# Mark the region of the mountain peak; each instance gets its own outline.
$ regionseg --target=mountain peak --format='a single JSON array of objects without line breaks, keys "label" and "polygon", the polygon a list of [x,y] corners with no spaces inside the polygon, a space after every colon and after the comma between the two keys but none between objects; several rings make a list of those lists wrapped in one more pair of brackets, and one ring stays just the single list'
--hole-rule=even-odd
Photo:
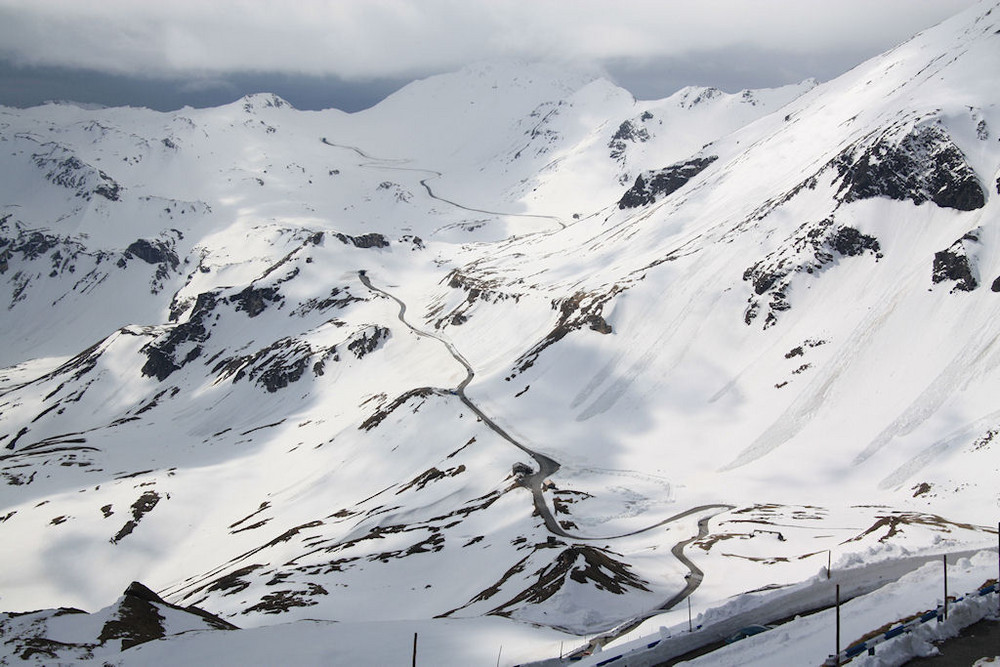
[{"label": "mountain peak", "polygon": [[248,113],[254,113],[266,109],[277,109],[281,108],[294,110],[294,106],[290,103],[274,93],[268,93],[261,92],[246,95],[236,102]]},{"label": "mountain peak", "polygon": [[[831,558],[850,563],[995,545],[999,362],[1000,276],[1000,94],[996,15],[980,11],[951,20],[829,82],[733,92],[693,86],[662,100],[638,101],[599,76],[554,65],[493,61],[418,81],[362,113],[298,112],[272,94],[251,95],[223,108],[176,112],[4,110],[0,130],[0,343],[0,538],[6,546],[0,581],[5,606],[101,608],[75,653],[144,642],[136,654],[174,648],[173,631],[218,626],[196,608],[248,626],[328,618],[365,658],[384,637],[347,636],[366,621],[404,639],[429,627],[499,627],[544,640],[621,628],[690,600],[703,611],[728,598],[806,582]],[[84,635],[80,613],[54,610],[37,616],[0,614],[0,635],[32,641]],[[326,663],[399,663],[336,654]],[[487,663],[456,654],[451,664]]]}]

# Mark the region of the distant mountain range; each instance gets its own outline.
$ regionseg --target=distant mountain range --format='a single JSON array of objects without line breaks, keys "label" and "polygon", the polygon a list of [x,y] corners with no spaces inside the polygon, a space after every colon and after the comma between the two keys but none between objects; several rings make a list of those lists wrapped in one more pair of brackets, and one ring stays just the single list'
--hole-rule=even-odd
[{"label": "distant mountain range", "polygon": [[[0,114],[0,562],[0,609],[13,612],[70,606],[106,610],[92,616],[63,610],[0,617],[6,655],[37,660],[109,660],[133,644],[192,630],[304,621],[508,624],[541,637],[588,635],[676,606],[693,594],[701,611],[742,592],[804,580],[833,559],[866,560],[995,544],[1000,406],[1000,99],[1000,9],[984,3],[831,81],[732,94],[690,87],[660,101],[640,101],[605,80],[541,65],[490,63],[415,82],[363,113],[298,111],[275,95],[254,95],[224,107],[163,113],[133,108],[88,109],[61,103]],[[109,629],[138,592],[151,631]]]}]

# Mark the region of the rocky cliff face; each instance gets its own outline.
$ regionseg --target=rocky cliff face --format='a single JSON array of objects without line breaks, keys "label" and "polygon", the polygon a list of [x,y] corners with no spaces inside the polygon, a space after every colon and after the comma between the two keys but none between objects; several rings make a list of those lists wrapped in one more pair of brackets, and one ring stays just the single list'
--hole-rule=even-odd
[{"label": "rocky cliff face", "polygon": [[635,183],[618,202],[619,209],[636,208],[654,203],[657,199],[666,197],[683,187],[686,183],[705,169],[713,162],[718,159],[716,155],[700,158],[696,158],[661,169],[645,172],[636,177]]},{"label": "rocky cliff face", "polygon": [[971,211],[984,207],[985,195],[979,179],[962,152],[939,124],[925,123],[915,127],[899,139],[882,136],[867,147],[856,146],[842,154],[834,163],[842,182],[837,195],[845,203],[876,197],[886,197],[900,201],[910,201],[917,205],[930,201],[938,206],[963,211]]},{"label": "rocky cliff face", "polygon": [[24,663],[49,664],[71,660],[98,660],[111,657],[139,644],[194,630],[233,630],[237,627],[196,607],[181,607],[167,603],[141,583],[132,582],[121,597],[111,606],[91,614],[71,607],[23,613],[0,613],[0,629],[6,649],[5,655]]}]

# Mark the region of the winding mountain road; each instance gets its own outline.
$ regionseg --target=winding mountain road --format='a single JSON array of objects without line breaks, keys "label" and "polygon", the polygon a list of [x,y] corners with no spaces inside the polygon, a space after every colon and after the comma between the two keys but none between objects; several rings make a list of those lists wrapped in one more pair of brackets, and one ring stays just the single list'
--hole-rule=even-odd
[{"label": "winding mountain road", "polygon": [[[647,527],[614,536],[586,536],[569,533],[558,522],[544,497],[544,482],[560,469],[560,464],[549,456],[533,450],[517,439],[497,423],[468,397],[465,390],[475,377],[475,372],[471,365],[448,339],[436,333],[418,328],[406,319],[407,306],[405,302],[386,290],[375,286],[364,269],[357,273],[362,284],[370,291],[390,299],[399,306],[398,320],[418,336],[433,339],[445,346],[452,358],[465,369],[465,376],[455,388],[445,390],[455,395],[494,433],[532,458],[538,467],[534,473],[520,477],[520,484],[530,491],[535,509],[551,534],[575,541],[606,541],[641,534],[695,515],[709,513],[698,520],[698,534],[674,544],[670,552],[688,571],[684,588],[661,605],[631,619],[611,630],[591,639],[587,648],[603,645],[635,628],[649,617],[672,608],[690,596],[701,584],[704,574],[683,552],[693,542],[708,536],[710,519],[734,508],[726,504],[707,504],[691,508]],[[372,157],[357,147],[335,144],[323,137],[321,142],[330,146],[350,150],[367,160],[374,161],[369,166],[374,168],[416,171],[432,174],[420,181],[429,197],[460,209],[479,213],[550,219],[555,221],[564,229],[566,225],[553,216],[511,214],[470,207],[445,199],[435,194],[427,181],[441,176],[441,172],[383,164],[387,161]]]},{"label": "winding mountain road", "polygon": [[383,163],[392,162],[406,164],[409,159],[389,159],[370,156],[359,148],[354,146],[334,143],[323,137],[320,141],[327,146],[349,150],[371,162],[360,165],[368,167],[388,170],[422,172],[430,175],[420,180],[420,184],[426,191],[430,198],[462,210],[496,216],[516,217],[549,220],[553,221],[563,230],[567,226],[562,220],[556,216],[540,214],[512,213],[482,209],[467,206],[445,198],[435,193],[428,182],[432,179],[443,177],[442,172],[423,168],[396,166]]},{"label": "winding mountain road", "polygon": [[405,319],[407,304],[391,293],[373,285],[365,270],[361,270],[358,278],[367,289],[390,299],[399,306],[398,320],[418,336],[434,339],[444,345],[454,359],[465,368],[466,374],[462,381],[451,391],[493,432],[531,457],[537,463],[537,469],[534,473],[520,477],[520,483],[531,492],[534,506],[550,533],[575,541],[605,541],[637,535],[681,520],[690,516],[714,510],[719,510],[698,520],[698,532],[695,536],[679,542],[672,547],[671,552],[689,571],[684,588],[661,605],[629,621],[625,625],[590,641],[602,644],[628,632],[650,616],[670,609],[691,595],[702,582],[704,574],[684,553],[684,549],[692,543],[709,535],[709,521],[720,513],[733,509],[733,505],[721,504],[711,504],[696,506],[647,527],[614,536],[586,536],[569,533],[559,524],[545,499],[543,489],[544,481],[560,469],[557,461],[528,447],[515,438],[480,409],[466,394],[465,390],[475,375],[473,368],[449,340],[435,333],[419,329]]},{"label": "winding mountain road", "polygon": [[434,339],[444,345],[455,360],[465,368],[466,376],[453,391],[459,398],[485,425],[502,438],[527,454],[538,464],[538,471],[522,478],[522,484],[531,491],[535,507],[543,519],[547,529],[557,535],[574,539],[578,539],[562,530],[544,499],[542,487],[544,480],[556,472],[560,467],[558,463],[549,457],[531,450],[518,441],[474,404],[464,391],[475,375],[471,366],[449,340],[437,334],[419,329],[408,322],[405,317],[407,307],[404,302],[392,294],[373,285],[365,271],[359,271],[359,278],[365,287],[394,301],[399,307],[398,319],[418,336]]}]

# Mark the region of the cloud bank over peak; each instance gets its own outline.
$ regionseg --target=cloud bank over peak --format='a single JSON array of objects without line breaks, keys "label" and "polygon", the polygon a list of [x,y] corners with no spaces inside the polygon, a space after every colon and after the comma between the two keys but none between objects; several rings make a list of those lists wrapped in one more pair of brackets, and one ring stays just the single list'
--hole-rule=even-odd
[{"label": "cloud bank over peak", "polygon": [[874,4],[857,0],[822,4],[769,0],[748,3],[737,0],[710,0],[691,5],[644,1],[611,4],[595,0],[581,0],[573,3],[512,0],[502,3],[472,3],[459,0],[301,0],[293,4],[224,0],[208,3],[180,0],[170,3],[139,3],[128,0],[0,0],[0,55],[18,64],[37,66],[68,66],[116,74],[166,76],[173,74],[264,71],[314,75],[333,75],[346,79],[417,76],[456,68],[473,60],[508,57],[592,61],[675,58],[722,49],[774,50],[794,54],[842,52],[857,60],[886,47],[974,3],[969,0],[888,0]]}]

